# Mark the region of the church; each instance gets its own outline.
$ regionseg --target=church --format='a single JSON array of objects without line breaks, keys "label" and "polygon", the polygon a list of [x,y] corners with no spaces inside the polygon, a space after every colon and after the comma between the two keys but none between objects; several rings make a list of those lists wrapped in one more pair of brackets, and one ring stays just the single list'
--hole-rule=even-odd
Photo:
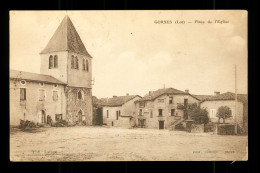
[{"label": "church", "polygon": [[10,93],[10,125],[19,125],[20,120],[27,120],[43,124],[47,123],[47,116],[50,116],[54,122],[60,120],[65,120],[70,124],[77,124],[92,125],[92,58],[86,49],[71,20],[68,16],[65,16],[45,48],[40,53],[41,63],[40,70],[40,74],[25,72],[22,71],[10,70]]}]

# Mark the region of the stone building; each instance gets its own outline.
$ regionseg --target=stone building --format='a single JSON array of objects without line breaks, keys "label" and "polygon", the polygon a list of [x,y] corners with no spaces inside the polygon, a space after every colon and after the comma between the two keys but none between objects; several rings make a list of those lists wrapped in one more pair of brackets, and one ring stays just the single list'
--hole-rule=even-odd
[{"label": "stone building", "polygon": [[[92,124],[92,86],[91,82],[92,76],[92,58],[86,49],[69,17],[66,15],[45,48],[40,52],[41,62],[40,74],[30,74],[38,77],[37,80],[33,82],[26,82],[32,80],[29,78],[23,78],[23,75],[15,79],[16,80],[22,81],[23,80],[27,83],[28,87],[26,91],[26,96],[38,90],[38,86],[34,89],[35,83],[39,82],[44,79],[43,83],[47,85],[45,86],[50,88],[49,83],[54,84],[59,84],[60,88],[60,94],[62,97],[62,104],[58,100],[57,104],[65,105],[62,108],[62,118],[72,124],[85,122],[88,126]],[[13,100],[19,100],[19,94],[12,96],[14,91],[14,90],[10,88],[10,96],[14,97],[10,99],[10,115],[12,120],[14,116],[16,119],[24,119],[24,112],[16,112],[16,115],[13,114],[15,109],[20,110],[21,103],[13,103]],[[33,109],[39,110],[32,102],[38,102],[38,97],[25,97],[28,98],[24,101],[26,105],[26,109],[35,110]],[[52,112],[52,117],[54,113],[56,108],[47,106],[45,109],[46,112]],[[29,111],[27,117],[37,116],[34,111]],[[46,95],[50,94],[50,89],[45,89]],[[18,91],[21,84],[15,86]],[[48,100],[44,102],[40,103],[46,105]],[[10,84],[14,78],[10,78]],[[11,121],[17,123],[17,120]],[[21,88],[19,92],[23,92]]]},{"label": "stone building", "polygon": [[225,123],[231,123],[231,124],[235,123],[236,120],[240,129],[241,128],[246,132],[247,132],[248,124],[248,102],[247,95],[245,94],[238,94],[237,99],[237,111],[235,115],[235,94],[230,92],[228,92],[221,94],[219,92],[215,92],[215,95],[206,95],[208,96],[202,95],[194,95],[198,98],[201,99],[200,107],[202,108],[206,108],[209,113],[209,117],[211,122],[218,122],[217,112],[219,107],[222,106],[226,106],[230,108],[232,113],[231,117],[225,120]]},{"label": "stone building", "polygon": [[199,99],[190,94],[188,90],[184,92],[173,88],[167,88],[161,89],[155,91],[151,91],[145,96],[141,99],[135,101],[136,107],[136,119],[138,127],[146,128],[163,129],[168,129],[173,127],[177,125],[187,119],[187,114],[182,108],[190,104],[195,103],[199,103]]},{"label": "stone building", "polygon": [[102,124],[104,124],[110,126],[121,127],[125,127],[127,128],[135,126],[135,101],[141,98],[139,95],[131,95],[127,94],[126,96],[114,96],[111,98],[102,98],[95,101],[95,109],[96,109],[95,113],[97,113],[92,117],[96,117],[96,119],[101,119],[98,117],[102,116]]}]

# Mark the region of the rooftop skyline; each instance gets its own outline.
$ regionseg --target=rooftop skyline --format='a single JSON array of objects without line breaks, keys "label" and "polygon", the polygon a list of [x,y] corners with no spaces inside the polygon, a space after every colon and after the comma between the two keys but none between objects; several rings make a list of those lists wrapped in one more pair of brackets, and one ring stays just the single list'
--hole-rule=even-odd
[{"label": "rooftop skyline", "polygon": [[[223,93],[229,91],[234,93],[234,64],[237,64],[237,83],[238,93],[247,93],[247,14],[234,11],[158,11],[81,11],[77,12],[73,11],[16,11],[10,13],[10,69],[19,70],[36,73],[40,72],[40,53],[45,47],[60,24],[65,15],[69,16],[88,52],[93,57],[92,61],[93,67],[92,75],[95,79],[95,83],[93,87],[93,95],[99,97],[108,97],[130,94],[143,96],[150,91],[154,91],[163,87],[168,88],[172,87],[183,91],[187,89],[193,94],[207,94],[211,95],[216,91]],[[179,20],[191,21],[194,23],[188,24],[155,24],[154,20],[169,20],[174,21]],[[201,21],[216,20],[221,20],[230,21],[226,24],[201,24],[195,23],[195,20]]]}]

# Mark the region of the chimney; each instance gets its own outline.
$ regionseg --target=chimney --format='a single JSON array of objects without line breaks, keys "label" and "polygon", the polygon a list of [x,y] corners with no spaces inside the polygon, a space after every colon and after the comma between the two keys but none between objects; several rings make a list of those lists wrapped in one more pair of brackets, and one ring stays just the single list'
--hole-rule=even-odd
[{"label": "chimney", "polygon": [[113,98],[114,98],[118,97],[114,95]]},{"label": "chimney", "polygon": [[187,89],[184,91],[187,93],[189,93],[189,90]]},{"label": "chimney", "polygon": [[215,91],[214,94],[216,96],[220,94],[220,92],[219,91]]},{"label": "chimney", "polygon": [[152,93],[152,91],[149,91],[149,95],[153,94]]},{"label": "chimney", "polygon": [[126,93],[126,96],[129,96],[129,93]]}]

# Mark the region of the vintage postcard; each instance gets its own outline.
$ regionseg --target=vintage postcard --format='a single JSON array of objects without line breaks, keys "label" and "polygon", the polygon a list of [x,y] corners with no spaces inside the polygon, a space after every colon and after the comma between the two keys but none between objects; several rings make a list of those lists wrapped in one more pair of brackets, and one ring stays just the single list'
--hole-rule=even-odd
[{"label": "vintage postcard", "polygon": [[17,161],[248,161],[248,105],[247,84],[248,70],[247,25],[248,13],[244,10],[189,10],[185,11],[165,10],[130,11],[10,11],[10,119],[10,161]]}]

